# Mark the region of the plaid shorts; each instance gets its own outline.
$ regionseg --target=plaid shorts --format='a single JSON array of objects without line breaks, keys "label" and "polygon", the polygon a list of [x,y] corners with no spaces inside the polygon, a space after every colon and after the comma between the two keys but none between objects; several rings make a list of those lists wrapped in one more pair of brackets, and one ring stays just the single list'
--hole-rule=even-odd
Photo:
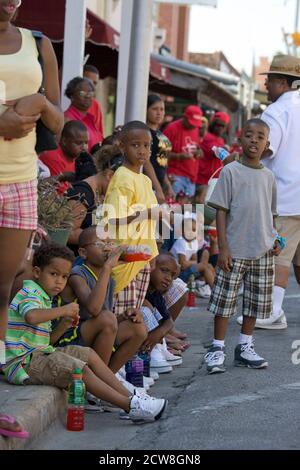
[{"label": "plaid shorts", "polygon": [[227,319],[236,313],[236,306],[239,292],[242,282],[244,283],[243,304],[243,315],[254,318],[265,319],[270,317],[272,310],[272,299],[275,271],[274,256],[269,252],[264,256],[255,260],[249,260],[237,259],[233,260],[233,267],[231,272],[227,273],[218,268],[214,286],[213,285],[212,293],[208,307],[208,311],[216,315]]},{"label": "plaid shorts", "polygon": [[141,310],[146,327],[148,332],[150,332],[157,328],[159,325],[159,323],[162,319],[163,318],[158,310],[155,307],[152,311],[149,307],[145,306],[141,306]]},{"label": "plaid shorts", "polygon": [[36,230],[37,226],[37,179],[30,182],[0,185],[0,228],[9,228],[21,230]]},{"label": "plaid shorts", "polygon": [[150,280],[150,274],[151,270],[149,262],[137,275],[130,283],[129,285],[120,292],[116,294],[114,298],[113,313],[117,316],[123,313],[130,308],[140,308],[143,304],[148,288]]},{"label": "plaid shorts", "polygon": [[188,290],[187,285],[182,279],[178,278],[173,281],[171,286],[168,290],[163,296],[166,304],[167,309],[170,309],[179,299],[185,295]]}]

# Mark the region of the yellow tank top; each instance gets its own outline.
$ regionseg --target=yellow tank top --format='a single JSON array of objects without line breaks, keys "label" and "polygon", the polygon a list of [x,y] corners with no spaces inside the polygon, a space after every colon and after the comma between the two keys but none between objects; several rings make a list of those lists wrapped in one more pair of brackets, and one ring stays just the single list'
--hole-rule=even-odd
[{"label": "yellow tank top", "polygon": [[[22,43],[21,48],[16,54],[0,55],[0,116],[8,108],[1,103],[7,100],[13,100],[27,96],[38,92],[42,82],[42,71],[38,59],[38,53],[35,41],[30,30],[19,28],[22,38]],[[0,184],[19,183],[34,180],[37,176],[37,158],[35,150],[36,140],[36,133],[34,129],[30,134],[23,138],[19,139],[6,140],[0,136]]]}]

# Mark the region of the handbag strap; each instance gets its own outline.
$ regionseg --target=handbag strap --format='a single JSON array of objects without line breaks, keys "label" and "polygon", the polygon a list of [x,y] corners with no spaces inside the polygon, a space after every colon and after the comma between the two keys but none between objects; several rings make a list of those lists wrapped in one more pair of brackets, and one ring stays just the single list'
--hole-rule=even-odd
[{"label": "handbag strap", "polygon": [[38,93],[45,94],[44,81],[44,60],[41,51],[41,44],[43,35],[42,32],[33,30],[31,32],[35,40],[38,53],[38,61],[40,64],[43,74],[42,78],[42,82],[41,86]]}]

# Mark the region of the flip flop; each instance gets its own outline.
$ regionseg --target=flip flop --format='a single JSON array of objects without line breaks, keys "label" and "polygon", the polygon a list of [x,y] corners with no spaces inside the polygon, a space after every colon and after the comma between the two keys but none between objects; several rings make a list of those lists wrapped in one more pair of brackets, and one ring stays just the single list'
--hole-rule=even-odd
[{"label": "flip flop", "polygon": [[[28,432],[24,430],[18,431],[14,431],[10,430],[0,427],[0,435],[4,436],[5,437],[11,437],[25,439],[29,437],[29,433]],[[5,422],[9,424],[13,424],[17,423],[16,419],[13,417],[8,415],[4,415],[0,414],[0,421]]]}]

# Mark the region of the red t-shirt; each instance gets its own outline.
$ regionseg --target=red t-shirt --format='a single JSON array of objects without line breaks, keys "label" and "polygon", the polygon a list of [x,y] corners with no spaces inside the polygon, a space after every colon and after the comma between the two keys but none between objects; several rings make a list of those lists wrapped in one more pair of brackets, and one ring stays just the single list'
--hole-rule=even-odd
[{"label": "red t-shirt", "polygon": [[95,125],[97,129],[100,133],[102,137],[101,141],[102,140],[103,140],[104,135],[103,126],[103,118],[101,108],[99,102],[95,99],[94,98],[91,106],[87,112],[94,116],[95,121]]},{"label": "red t-shirt", "polygon": [[78,120],[82,122],[86,127],[88,131],[89,138],[88,143],[88,151],[90,152],[93,147],[97,144],[102,142],[103,138],[102,133],[97,129],[94,115],[89,112],[88,111],[86,115],[80,112],[78,109],[71,105],[65,112],[64,115],[70,120]]},{"label": "red t-shirt", "polygon": [[[182,119],[170,123],[163,132],[169,139],[172,145],[172,152],[177,153],[189,153],[196,147],[200,146],[199,128],[191,129],[186,129],[182,123]],[[168,174],[186,177],[190,179],[192,183],[195,183],[197,177],[199,160],[193,158],[191,159],[182,159],[178,160],[174,159],[169,159],[168,170]]]},{"label": "red t-shirt", "polygon": [[[62,173],[67,172],[71,172],[75,173],[75,159],[72,161],[67,158],[60,146],[56,150],[46,151],[39,155],[39,159],[49,168],[51,176],[56,176]],[[58,190],[61,193],[65,192],[70,186],[70,184],[66,182],[64,183],[60,183]]]},{"label": "red t-shirt", "polygon": [[[224,139],[213,134],[208,132],[205,136],[201,144],[201,147],[205,155],[199,161],[198,175],[197,180],[197,184],[202,185],[207,185],[209,180],[212,176],[218,169],[223,167],[223,163],[215,156],[212,150],[212,146],[224,147]],[[218,179],[220,171],[214,176]]]}]

